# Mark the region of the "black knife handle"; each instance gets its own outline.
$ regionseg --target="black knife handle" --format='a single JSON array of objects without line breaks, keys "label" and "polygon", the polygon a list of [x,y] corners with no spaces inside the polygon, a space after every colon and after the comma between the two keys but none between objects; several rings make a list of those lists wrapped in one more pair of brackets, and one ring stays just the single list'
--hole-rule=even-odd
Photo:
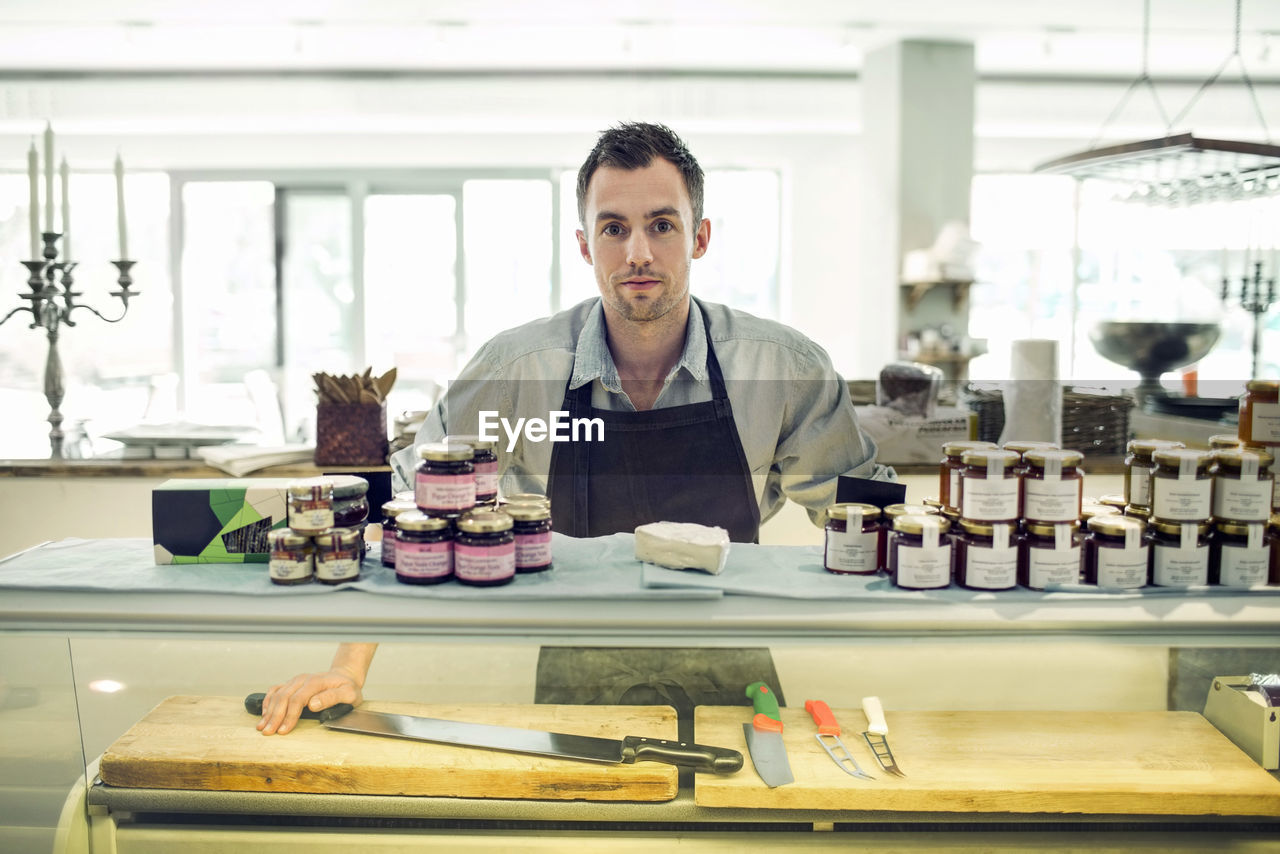
[{"label": "black knife handle", "polygon": [[716,773],[733,773],[743,768],[744,759],[739,751],[726,748],[633,736],[623,738],[623,762],[630,763],[638,761],[656,761],[674,765],[690,767],[697,771],[712,771]]},{"label": "black knife handle", "polygon": [[[316,712],[304,707],[301,717],[305,719],[316,719],[323,723],[340,717],[352,711],[354,707],[349,704],[341,703]],[[265,693],[253,693],[245,697],[244,704],[247,711],[252,714],[261,716],[263,710],[263,705],[265,698]]]}]

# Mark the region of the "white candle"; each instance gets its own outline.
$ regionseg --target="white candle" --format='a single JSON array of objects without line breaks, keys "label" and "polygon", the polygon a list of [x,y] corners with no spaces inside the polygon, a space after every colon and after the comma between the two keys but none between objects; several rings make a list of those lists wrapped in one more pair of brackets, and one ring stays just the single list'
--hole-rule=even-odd
[{"label": "white candle", "polygon": [[53,232],[54,228],[54,154],[53,135],[51,124],[47,122],[44,137],[45,183],[45,232]]},{"label": "white candle", "polygon": [[29,206],[30,260],[39,260],[42,256],[41,251],[42,243],[40,235],[39,218],[39,177],[38,154],[33,137],[28,155],[29,193]]},{"label": "white candle", "polygon": [[118,206],[118,227],[120,260],[125,260],[129,258],[128,251],[124,185],[124,169],[121,156],[117,153],[114,165]]},{"label": "white candle", "polygon": [[60,164],[61,192],[63,248],[62,255],[64,261],[73,261],[71,251],[70,220],[69,189],[69,168],[65,156],[61,160]]}]

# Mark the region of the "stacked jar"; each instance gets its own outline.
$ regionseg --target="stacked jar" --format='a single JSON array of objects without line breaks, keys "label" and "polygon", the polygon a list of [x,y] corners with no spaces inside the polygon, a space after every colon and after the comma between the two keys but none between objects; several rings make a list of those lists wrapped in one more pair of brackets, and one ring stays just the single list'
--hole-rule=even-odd
[{"label": "stacked jar", "polygon": [[1150,549],[1150,583],[1161,587],[1185,587],[1206,585],[1209,581],[1209,535],[1213,513],[1213,480],[1211,470],[1214,455],[1209,451],[1167,447],[1154,450],[1150,484],[1150,520],[1146,536]]},{"label": "stacked jar", "polygon": [[831,573],[865,575],[874,574],[885,566],[885,533],[881,524],[881,510],[874,505],[859,503],[839,503],[828,508],[824,534],[824,568]]},{"label": "stacked jar", "polygon": [[1267,584],[1270,579],[1272,535],[1269,525],[1274,483],[1272,452],[1259,448],[1228,448],[1213,452],[1212,489],[1213,536],[1211,543],[1207,583],[1228,587],[1245,588]]},{"label": "stacked jar", "polygon": [[960,475],[960,508],[958,525],[953,528],[955,581],[962,587],[981,590],[1004,590],[1016,586],[1018,563],[1018,522],[1022,497],[1021,481],[1018,470],[1023,458],[1017,450],[994,448],[978,448],[965,451],[961,456],[964,466]]},{"label": "stacked jar", "polygon": [[363,528],[368,516],[367,481],[355,476],[304,478],[292,482],[286,487],[288,527],[270,532],[269,574],[273,583],[288,585],[304,583],[316,580],[330,585],[359,580],[364,556]]},{"label": "stacked jar", "polygon": [[1120,506],[1130,515],[1149,518],[1151,511],[1151,477],[1155,465],[1152,454],[1160,450],[1185,448],[1184,442],[1155,439],[1135,439],[1128,442],[1125,460],[1124,490]]},{"label": "stacked jar", "polygon": [[492,507],[497,506],[499,486],[499,466],[496,454],[496,441],[483,438],[477,435],[446,435],[443,442],[447,444],[470,446],[473,451],[472,464],[475,483],[475,495],[474,502],[475,506]]},{"label": "stacked jar", "polygon": [[960,495],[961,489],[960,476],[964,466],[962,456],[965,451],[979,449],[993,449],[998,447],[995,443],[987,441],[955,441],[943,444],[943,457],[939,465],[939,505],[944,508],[951,508],[957,512],[960,508]]},{"label": "stacked jar", "polygon": [[1074,450],[1053,448],[1034,448],[1024,452],[1022,470],[1022,529],[1018,567],[1019,583],[1032,589],[1079,583],[1082,560],[1080,521],[1083,514],[1083,453]]}]

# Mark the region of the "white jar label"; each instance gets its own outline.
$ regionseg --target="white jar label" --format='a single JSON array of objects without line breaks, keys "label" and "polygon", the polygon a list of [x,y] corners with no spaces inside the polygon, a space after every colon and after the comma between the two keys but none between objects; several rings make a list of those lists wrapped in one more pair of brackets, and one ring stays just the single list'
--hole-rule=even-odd
[{"label": "white jar label", "polygon": [[1083,481],[1079,478],[1059,479],[1043,479],[1027,477],[1023,483],[1024,495],[1024,518],[1031,520],[1050,522],[1077,520],[1079,516]]},{"label": "white jar label", "polygon": [[1201,521],[1212,517],[1212,480],[1208,478],[1182,478],[1152,477],[1152,515],[1158,519],[1177,521]]},{"label": "white jar label", "polygon": [[946,541],[934,548],[897,546],[897,586],[921,589],[946,587],[950,585],[951,561],[951,543]]},{"label": "white jar label", "polygon": [[1078,584],[1081,562],[1081,548],[1077,545],[1065,549],[1027,548],[1028,572],[1028,586],[1034,589],[1043,589],[1051,585]]},{"label": "white jar label", "polygon": [[1280,443],[1280,404],[1262,403],[1255,403],[1252,408],[1252,441],[1259,443]]},{"label": "white jar label", "polygon": [[971,545],[966,549],[965,570],[965,582],[968,587],[987,589],[1007,589],[1016,585],[1017,549],[1012,547],[998,548],[976,548]]},{"label": "white jar label", "polygon": [[332,505],[316,509],[295,509],[291,508],[288,512],[289,527],[295,531],[312,532],[319,532],[334,526],[334,517]]},{"label": "white jar label", "polygon": [[1218,477],[1214,482],[1212,515],[1217,518],[1241,521],[1265,521],[1269,519],[1273,492],[1273,480]]},{"label": "white jar label", "polygon": [[274,579],[285,581],[295,581],[310,578],[313,574],[313,562],[309,556],[306,560],[296,561],[292,560],[271,558],[269,562],[269,576]]},{"label": "white jar label", "polygon": [[438,542],[427,543],[399,542],[396,547],[396,573],[407,577],[428,579],[433,578],[445,578],[453,573],[453,543],[450,539]]},{"label": "white jar label", "polygon": [[1219,586],[1226,587],[1244,588],[1267,584],[1270,549],[1265,547],[1251,548],[1244,546],[1229,545],[1224,543],[1221,548],[1220,561]]},{"label": "white jar label", "polygon": [[865,533],[859,530],[851,532],[826,531],[826,564],[828,569],[839,571],[858,573],[873,573],[877,568],[879,533],[875,532]]},{"label": "white jar label", "polygon": [[987,521],[1004,521],[1018,519],[1019,478],[987,478],[963,477],[961,516],[967,519]]},{"label": "white jar label", "polygon": [[961,468],[952,468],[949,472],[949,506],[958,510],[961,505],[962,487]]},{"label": "white jar label", "polygon": [[456,475],[440,474],[429,474],[417,472],[415,482],[415,500],[418,507],[430,511],[468,510],[476,504],[476,481],[472,473]]},{"label": "white jar label", "polygon": [[1150,503],[1151,467],[1135,465],[1130,468],[1128,503],[1143,507],[1148,507]]},{"label": "white jar label", "polygon": [[515,575],[515,542],[511,542],[492,546],[476,546],[457,543],[454,550],[454,561],[456,578],[474,581],[491,581],[509,578]]},{"label": "white jar label", "polygon": [[1155,544],[1153,548],[1152,559],[1152,580],[1156,586],[1179,587],[1205,585],[1208,581],[1208,568],[1209,548],[1205,546],[1184,548],[1174,545]]},{"label": "white jar label", "polygon": [[1147,581],[1149,551],[1147,546],[1143,545],[1133,548],[1119,548],[1101,547],[1097,548],[1097,586],[1105,588],[1137,588],[1145,586]]},{"label": "white jar label", "polygon": [[552,533],[548,531],[539,533],[524,534],[516,533],[515,538],[515,563],[517,568],[524,567],[541,567],[552,563]]},{"label": "white jar label", "polygon": [[353,579],[359,575],[360,563],[357,559],[344,555],[340,556],[336,553],[332,553],[327,557],[318,552],[316,556],[316,577],[322,581],[335,582]]}]

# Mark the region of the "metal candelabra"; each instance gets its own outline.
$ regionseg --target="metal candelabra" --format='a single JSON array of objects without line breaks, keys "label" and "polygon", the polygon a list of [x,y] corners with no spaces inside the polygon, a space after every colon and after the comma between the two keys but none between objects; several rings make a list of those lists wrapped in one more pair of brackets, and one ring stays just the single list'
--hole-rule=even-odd
[{"label": "metal candelabra", "polygon": [[[1262,273],[1263,261],[1254,261],[1252,278],[1246,265],[1245,274],[1240,277],[1239,303],[1241,307],[1252,314],[1254,319],[1252,337],[1252,378],[1259,378],[1261,334],[1263,318],[1270,309],[1275,300],[1275,291],[1276,279],[1274,274],[1269,278],[1264,278]],[[1221,297],[1224,304],[1230,299],[1231,279],[1223,276]]]},{"label": "metal candelabra", "polygon": [[122,310],[118,317],[107,317],[93,307],[76,301],[83,293],[74,289],[73,273],[78,262],[57,260],[57,242],[62,235],[55,232],[43,232],[42,237],[44,246],[42,259],[21,262],[29,272],[28,285],[31,291],[18,294],[27,304],[16,307],[0,320],[0,326],[19,312],[30,312],[32,320],[28,328],[45,330],[48,342],[48,353],[45,366],[44,392],[51,409],[47,419],[50,423],[51,459],[62,459],[64,434],[61,427],[63,416],[59,409],[64,396],[63,371],[57,348],[61,326],[76,326],[72,314],[78,309],[85,309],[108,323],[117,323],[127,314],[129,299],[140,293],[129,289],[133,282],[130,271],[135,262],[131,260],[118,260],[110,262],[118,269],[117,283],[120,289],[109,294],[121,300]]}]

